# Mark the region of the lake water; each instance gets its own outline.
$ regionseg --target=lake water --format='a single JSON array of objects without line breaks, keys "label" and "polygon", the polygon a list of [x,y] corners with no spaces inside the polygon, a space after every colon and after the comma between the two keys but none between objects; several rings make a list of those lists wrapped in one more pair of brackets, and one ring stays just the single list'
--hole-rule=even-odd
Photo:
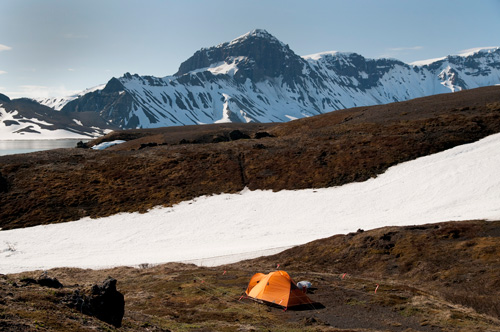
[{"label": "lake water", "polygon": [[60,148],[71,148],[76,147],[77,142],[81,141],[81,139],[58,139],[56,140],[0,140],[0,156],[5,155],[25,153]]}]

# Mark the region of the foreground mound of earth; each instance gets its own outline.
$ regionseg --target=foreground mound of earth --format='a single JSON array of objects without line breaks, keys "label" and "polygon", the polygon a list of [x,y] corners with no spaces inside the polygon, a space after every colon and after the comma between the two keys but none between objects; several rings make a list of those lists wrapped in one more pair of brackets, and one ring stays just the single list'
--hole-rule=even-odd
[{"label": "foreground mound of earth", "polygon": [[[60,288],[50,288],[25,281],[40,277],[42,270],[11,275],[0,275],[0,330],[5,331],[85,331],[90,330],[115,331],[361,331],[500,331],[499,281],[500,267],[500,221],[463,221],[405,227],[388,227],[336,236],[293,248],[277,255],[211,268],[174,263],[155,266],[143,263],[139,268],[121,267],[105,270],[85,270],[74,268],[60,268],[47,271],[42,274],[59,280],[64,286]],[[308,280],[313,286],[308,295],[316,303],[299,311],[260,304],[242,296],[252,275],[257,272],[269,272],[279,268],[288,271],[295,281]],[[103,280],[110,276],[118,280],[115,288],[125,296],[125,312],[121,328],[117,329],[113,326],[68,307],[64,302],[75,290],[87,287]]]}]

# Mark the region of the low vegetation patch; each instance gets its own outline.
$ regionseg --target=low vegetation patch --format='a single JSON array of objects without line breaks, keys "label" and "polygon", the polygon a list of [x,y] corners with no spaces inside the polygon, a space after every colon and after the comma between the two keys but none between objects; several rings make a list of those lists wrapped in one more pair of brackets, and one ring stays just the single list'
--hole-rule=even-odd
[{"label": "low vegetation patch", "polygon": [[[293,248],[276,255],[212,268],[174,263],[162,265],[141,264],[139,268],[123,267],[106,270],[85,270],[73,268],[60,268],[47,271],[45,278],[55,279],[62,284],[63,288],[51,288],[29,280],[39,280],[40,271],[0,276],[0,329],[7,331],[28,330],[72,331],[87,330],[112,331],[392,331],[500,331],[500,316],[497,310],[499,292],[497,276],[500,268],[497,257],[475,254],[486,243],[496,251],[500,246],[500,221],[465,221],[424,225],[416,227],[390,227],[336,236]],[[275,270],[279,264],[295,281],[308,280],[313,284],[307,295],[316,303],[300,310],[287,309],[261,304],[243,296],[251,276],[257,272],[267,272]],[[117,279],[116,289],[124,295],[125,311],[120,329],[68,305],[68,299],[75,295],[75,290],[91,289],[93,284],[99,284],[110,276]],[[383,254],[366,250],[372,246],[385,247],[390,244]],[[423,244],[431,240],[432,246]],[[416,255],[414,248],[420,248]]]}]

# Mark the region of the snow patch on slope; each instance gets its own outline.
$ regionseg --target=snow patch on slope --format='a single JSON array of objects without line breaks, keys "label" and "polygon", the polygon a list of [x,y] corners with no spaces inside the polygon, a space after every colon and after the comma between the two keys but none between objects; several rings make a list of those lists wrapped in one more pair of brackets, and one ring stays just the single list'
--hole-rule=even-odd
[{"label": "snow patch on slope", "polygon": [[121,144],[127,142],[123,140],[113,140],[115,141],[104,142],[99,144],[92,147],[92,149],[97,150],[103,150],[115,145]]},{"label": "snow patch on slope", "polygon": [[18,111],[11,112],[7,112],[4,108],[0,107],[0,140],[29,140],[52,139],[89,139],[101,135],[103,131],[96,130],[94,134],[90,133],[87,135],[63,129],[47,129],[54,125],[53,124],[34,118],[26,118],[18,116]]},{"label": "snow patch on slope", "polygon": [[323,58],[330,56],[344,55],[348,56],[353,53],[348,52],[330,51],[325,51],[327,52],[322,52],[308,55],[302,56],[303,59],[308,60],[317,61]]},{"label": "snow patch on slope", "polygon": [[86,268],[99,268],[146,263],[162,263],[175,261],[194,262],[201,264],[224,264],[254,257],[336,234],[391,225],[397,226],[421,224],[453,220],[485,219],[500,220],[500,133],[475,142],[394,166],[378,177],[365,182],[348,184],[340,187],[277,192],[244,190],[240,193],[205,196],[167,208],[155,208],[146,213],[125,213],[98,219],[85,218],[78,221],[5,231],[0,231],[0,273],[10,273],[61,266],[72,266]]},{"label": "snow patch on slope", "polygon": [[[479,47],[477,48],[473,48],[462,51],[455,55],[461,57],[469,57],[475,55],[479,53],[492,53],[500,49],[500,47]],[[429,59],[425,60],[421,60],[410,63],[410,65],[415,66],[424,66],[429,65],[436,62],[445,60],[449,57],[441,57],[437,58]]]},{"label": "snow patch on slope", "polygon": [[441,58],[436,58],[424,60],[420,60],[410,63],[410,65],[417,66],[422,66],[429,65],[435,62],[436,62],[447,59],[445,58],[447,57],[439,57]]}]

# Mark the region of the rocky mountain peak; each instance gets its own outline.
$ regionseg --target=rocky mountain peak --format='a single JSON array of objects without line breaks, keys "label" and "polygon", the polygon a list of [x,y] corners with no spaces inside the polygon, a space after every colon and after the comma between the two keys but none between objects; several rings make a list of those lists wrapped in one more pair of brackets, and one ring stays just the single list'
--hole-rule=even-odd
[{"label": "rocky mountain peak", "polygon": [[[204,48],[198,51],[181,65],[175,76],[181,76],[191,72],[206,69],[208,70],[223,66],[226,68],[233,68],[231,74],[238,82],[243,82],[248,78],[254,81],[260,81],[268,77],[272,78],[282,76],[286,79],[301,73],[303,67],[305,62],[302,58],[295,54],[291,49],[265,30],[261,29],[256,29],[241,36],[231,41],[209,48]],[[217,71],[218,74],[227,72]]]},{"label": "rocky mountain peak", "polygon": [[[110,79],[102,91],[104,93],[109,93],[122,91],[124,90],[124,86],[123,85],[117,78],[113,77],[114,78]],[[128,73],[124,74],[127,75],[131,75]]]},{"label": "rocky mountain peak", "polygon": [[[230,45],[241,43],[243,43],[249,40],[254,39],[264,39],[268,41],[268,42],[272,42],[281,44],[282,46],[286,46],[274,36],[265,30],[263,29],[255,29],[247,33],[232,40],[229,44]],[[223,45],[225,44],[220,44]]]}]

